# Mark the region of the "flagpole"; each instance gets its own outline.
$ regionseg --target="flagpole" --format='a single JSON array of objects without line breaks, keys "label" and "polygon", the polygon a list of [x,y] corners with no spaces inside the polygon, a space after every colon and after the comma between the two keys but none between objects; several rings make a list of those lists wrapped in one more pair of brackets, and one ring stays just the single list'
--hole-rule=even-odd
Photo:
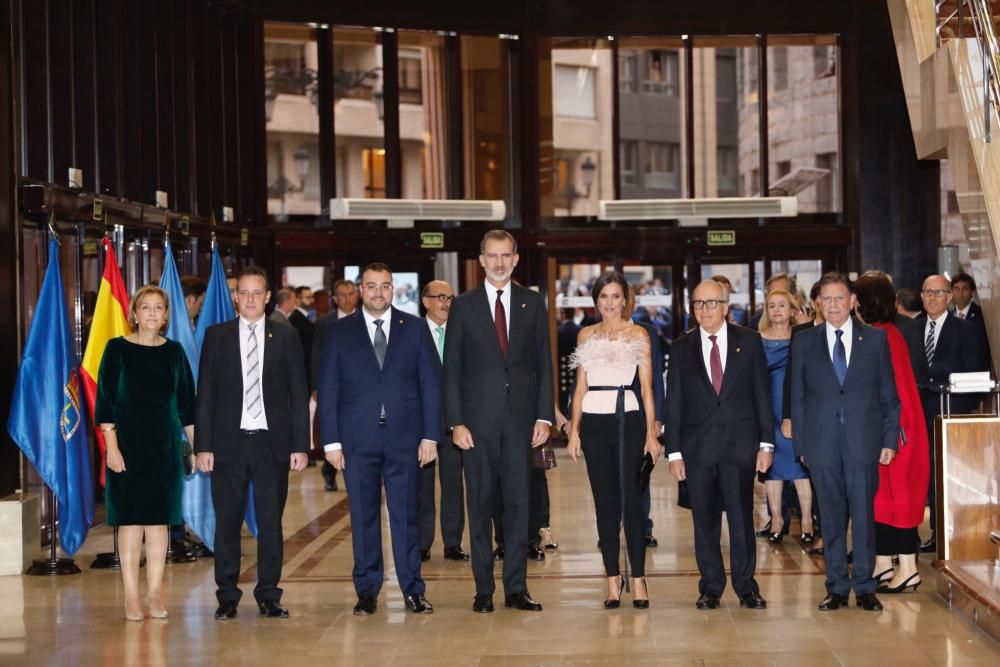
[{"label": "flagpole", "polygon": [[58,507],[53,491],[46,485],[46,491],[49,505],[52,511],[52,516],[49,527],[50,533],[50,551],[48,559],[35,559],[26,572],[27,575],[42,576],[52,576],[78,574],[82,572],[72,558],[57,558],[57,534],[56,527],[58,519]]}]

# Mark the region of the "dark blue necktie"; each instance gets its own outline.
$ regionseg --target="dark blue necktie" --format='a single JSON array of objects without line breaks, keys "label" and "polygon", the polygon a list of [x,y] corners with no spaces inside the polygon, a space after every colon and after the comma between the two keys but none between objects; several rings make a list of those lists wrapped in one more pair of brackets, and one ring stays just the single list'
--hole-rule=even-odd
[{"label": "dark blue necktie", "polygon": [[847,362],[846,349],[842,339],[843,331],[838,328],[835,332],[837,338],[834,345],[833,356],[833,366],[839,382],[841,386],[843,386],[848,367]]}]

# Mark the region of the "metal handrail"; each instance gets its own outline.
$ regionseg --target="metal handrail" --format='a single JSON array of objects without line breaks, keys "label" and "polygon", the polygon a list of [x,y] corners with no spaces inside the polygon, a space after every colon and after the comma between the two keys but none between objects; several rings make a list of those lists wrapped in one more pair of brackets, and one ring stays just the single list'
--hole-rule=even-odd
[{"label": "metal handrail", "polygon": [[1000,56],[1000,43],[994,26],[990,0],[959,0],[956,10],[946,17],[941,17],[941,8],[944,4],[943,0],[930,0],[933,4],[938,23],[937,32],[938,44],[940,45],[942,32],[946,25],[957,18],[958,28],[957,33],[960,40],[963,36],[963,8],[968,10],[969,19],[974,31],[974,38],[979,43],[983,56],[983,82],[984,132],[985,142],[989,143],[991,139],[991,106],[1000,114]]}]

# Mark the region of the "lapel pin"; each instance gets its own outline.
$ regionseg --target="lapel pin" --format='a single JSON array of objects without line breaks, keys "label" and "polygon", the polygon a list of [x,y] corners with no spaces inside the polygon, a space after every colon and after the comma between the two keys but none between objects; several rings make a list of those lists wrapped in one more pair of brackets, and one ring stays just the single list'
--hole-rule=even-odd
[{"label": "lapel pin", "polygon": [[402,325],[404,321],[401,319],[400,321],[399,319],[399,324]]},{"label": "lapel pin", "polygon": [[526,303],[522,303],[521,306],[522,308],[526,308]]},{"label": "lapel pin", "polygon": [[858,340],[858,341],[862,341],[863,339],[863,337],[859,335]]},{"label": "lapel pin", "polygon": [[269,332],[268,333],[268,338],[272,338],[273,337],[273,333]]},{"label": "lapel pin", "polygon": [[734,350],[738,353],[742,350],[740,349],[742,348],[738,347]]}]

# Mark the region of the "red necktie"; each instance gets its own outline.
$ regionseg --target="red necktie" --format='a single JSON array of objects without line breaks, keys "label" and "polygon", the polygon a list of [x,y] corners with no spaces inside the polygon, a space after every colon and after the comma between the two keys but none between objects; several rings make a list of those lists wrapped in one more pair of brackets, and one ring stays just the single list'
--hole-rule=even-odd
[{"label": "red necktie", "polygon": [[709,339],[713,345],[710,354],[710,361],[711,381],[717,395],[720,394],[724,375],[723,370],[720,351],[717,342],[717,335],[710,335]]},{"label": "red necktie", "polygon": [[496,330],[499,344],[504,357],[508,354],[509,345],[507,331],[506,317],[501,297],[504,290],[497,290],[494,317]]}]

